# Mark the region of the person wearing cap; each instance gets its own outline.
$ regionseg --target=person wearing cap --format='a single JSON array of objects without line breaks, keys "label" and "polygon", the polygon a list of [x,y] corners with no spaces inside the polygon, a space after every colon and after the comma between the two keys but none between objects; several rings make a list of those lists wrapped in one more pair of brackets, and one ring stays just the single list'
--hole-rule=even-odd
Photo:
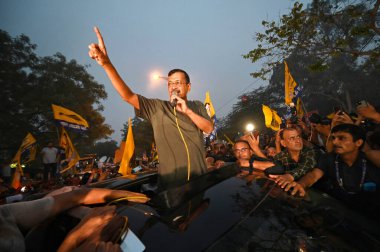
[{"label": "person wearing cap", "polygon": [[160,163],[158,171],[159,175],[159,186],[162,188],[183,184],[195,177],[203,174],[207,172],[207,168],[205,160],[205,150],[203,140],[203,133],[210,134],[213,130],[213,124],[202,102],[188,100],[187,96],[191,89],[191,84],[189,76],[184,70],[178,69],[174,69],[169,72],[167,77],[168,85],[168,93],[170,97],[170,101],[165,101],[158,99],[150,99],[138,94],[134,93],[128,85],[124,82],[111,62],[108,56],[104,42],[99,30],[95,26],[95,32],[98,38],[98,44],[93,44],[89,45],[89,56],[95,60],[106,72],[114,87],[123,99],[135,108],[136,115],[149,121],[152,125]]}]

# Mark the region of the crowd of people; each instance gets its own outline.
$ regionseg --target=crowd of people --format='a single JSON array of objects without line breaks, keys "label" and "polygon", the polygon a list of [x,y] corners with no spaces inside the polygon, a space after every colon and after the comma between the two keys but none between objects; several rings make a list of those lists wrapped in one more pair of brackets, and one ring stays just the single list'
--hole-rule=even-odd
[{"label": "crowd of people", "polygon": [[[337,111],[329,115],[330,118],[322,116],[316,113],[300,118],[287,120],[279,131],[273,136],[263,135],[256,137],[250,132],[237,140],[232,147],[220,140],[214,142],[206,158],[209,169],[219,169],[226,162],[231,161],[231,155],[236,159],[242,173],[251,173],[255,171],[262,171],[282,188],[293,195],[305,196],[308,188],[312,186],[326,192],[354,209],[364,212],[372,217],[378,218],[376,213],[380,208],[380,204],[378,200],[380,184],[380,151],[379,147],[380,141],[380,114],[369,102],[364,105],[358,104],[355,113],[347,113],[343,111]],[[265,139],[264,143],[260,143],[261,139]],[[363,208],[363,204],[368,207]]]},{"label": "crowd of people", "polygon": [[[380,210],[377,198],[380,187],[380,148],[379,133],[380,113],[370,103],[362,102],[356,107],[355,116],[344,111],[337,111],[329,118],[314,114],[300,118],[295,115],[284,123],[282,128],[272,135],[249,132],[232,143],[228,143],[220,139],[212,142],[209,148],[205,149],[203,136],[212,132],[214,125],[201,101],[189,101],[187,96],[191,89],[190,76],[182,69],[172,69],[167,76],[169,101],[148,98],[133,92],[120,76],[108,57],[104,42],[99,30],[95,28],[99,44],[91,44],[89,54],[105,71],[114,87],[125,101],[134,107],[136,115],[147,120],[152,124],[158,153],[158,190],[181,186],[193,179],[216,169],[222,169],[227,164],[236,163],[242,175],[260,171],[286,191],[293,195],[305,196],[309,187],[316,187],[330,194],[354,208],[363,206],[365,201],[367,213]],[[143,203],[149,200],[145,195],[126,191],[115,191],[104,189],[79,189],[75,186],[76,190],[60,191],[56,194],[38,200],[0,205],[0,231],[9,233],[7,240],[2,239],[0,246],[1,251],[15,250],[25,251],[24,234],[37,224],[70,208],[84,204],[104,203],[109,200],[125,197]],[[58,251],[119,251],[120,247],[109,237],[102,236],[99,232],[89,233],[88,230],[120,230],[126,220],[118,218],[114,208],[95,208],[66,236]],[[44,169],[43,177],[45,181],[57,174],[57,158],[60,152],[50,143],[41,152]],[[99,173],[99,169],[95,167],[81,184],[84,185],[108,178]],[[146,155],[139,164],[143,169],[149,167]],[[34,214],[32,219],[23,216],[23,208]]]}]

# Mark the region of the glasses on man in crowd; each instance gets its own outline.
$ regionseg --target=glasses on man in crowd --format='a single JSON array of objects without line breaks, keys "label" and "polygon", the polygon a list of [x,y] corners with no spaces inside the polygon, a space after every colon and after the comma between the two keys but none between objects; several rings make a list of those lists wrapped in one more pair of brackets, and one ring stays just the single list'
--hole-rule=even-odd
[{"label": "glasses on man in crowd", "polygon": [[244,153],[248,151],[249,149],[250,148],[243,147],[245,148],[235,149],[232,151],[236,154],[240,153]]}]

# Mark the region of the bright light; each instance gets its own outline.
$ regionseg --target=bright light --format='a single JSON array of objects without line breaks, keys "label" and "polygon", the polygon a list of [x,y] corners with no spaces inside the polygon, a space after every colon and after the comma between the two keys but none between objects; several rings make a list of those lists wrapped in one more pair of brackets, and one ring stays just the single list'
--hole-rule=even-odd
[{"label": "bright light", "polygon": [[246,131],[250,132],[254,132],[253,131],[255,128],[253,124],[252,123],[248,123],[246,126]]},{"label": "bright light", "polygon": [[168,78],[163,76],[160,74],[156,72],[152,74],[152,78],[155,82],[156,81],[160,79],[162,79],[167,80]]}]

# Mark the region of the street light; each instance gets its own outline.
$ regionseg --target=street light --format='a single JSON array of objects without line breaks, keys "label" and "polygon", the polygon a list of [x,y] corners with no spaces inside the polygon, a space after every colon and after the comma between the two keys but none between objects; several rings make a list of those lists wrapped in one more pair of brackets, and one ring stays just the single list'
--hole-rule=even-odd
[{"label": "street light", "polygon": [[168,80],[168,77],[161,76],[158,74],[154,74],[153,77],[154,80],[165,79],[163,80]]}]

